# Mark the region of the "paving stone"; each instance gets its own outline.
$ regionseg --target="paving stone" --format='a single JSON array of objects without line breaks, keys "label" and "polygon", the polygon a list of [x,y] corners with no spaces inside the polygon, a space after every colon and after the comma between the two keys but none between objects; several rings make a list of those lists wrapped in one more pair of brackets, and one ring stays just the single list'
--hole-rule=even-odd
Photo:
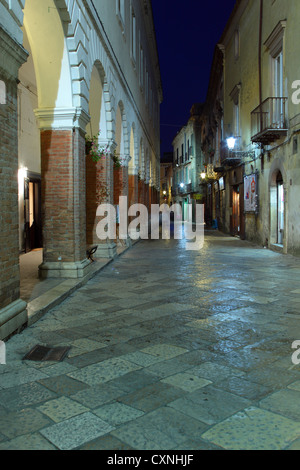
[{"label": "paving stone", "polygon": [[10,372],[5,373],[1,379],[1,385],[2,389],[7,389],[15,387],[24,384],[40,380],[47,377],[47,375],[40,371],[33,368],[23,367],[22,369]]},{"label": "paving stone", "polygon": [[202,438],[219,446],[225,449],[232,450],[280,450],[285,448],[300,435],[300,423],[271,412],[253,407],[250,407],[236,414],[213,427],[203,434]]},{"label": "paving stone", "polygon": [[300,421],[300,391],[292,390],[281,390],[274,393],[263,399],[259,403],[260,407],[264,408],[270,411],[276,412],[287,417]]},{"label": "paving stone", "polygon": [[29,408],[26,408],[21,410],[11,412],[7,412],[6,414],[1,413],[0,428],[0,433],[11,439],[25,434],[34,433],[38,431],[46,426],[52,422],[44,415],[37,410]]},{"label": "paving stone", "polygon": [[37,433],[33,433],[18,437],[14,439],[4,442],[0,444],[0,450],[21,450],[25,451],[30,450],[56,450],[55,446],[51,445],[44,437]]},{"label": "paving stone", "polygon": [[220,365],[215,362],[206,362],[190,370],[190,372],[199,377],[203,377],[216,383],[228,377],[237,376],[242,376],[246,374],[239,369]]},{"label": "paving stone", "polygon": [[38,407],[38,410],[52,419],[56,423],[67,419],[72,417],[84,413],[90,410],[77,402],[72,400],[67,397],[61,397],[56,399],[47,401],[48,402]]},{"label": "paving stone", "polygon": [[127,444],[121,441],[115,437],[109,434],[108,434],[104,436],[94,440],[77,448],[77,450],[82,450],[86,451],[93,450],[103,450],[110,451],[117,450],[119,451],[132,450],[134,449]]},{"label": "paving stone", "polygon": [[223,389],[229,392],[234,394],[245,398],[252,401],[257,401],[263,398],[269,394],[273,391],[271,387],[267,387],[257,383],[252,382],[248,380],[244,379],[244,377],[230,377],[220,382],[218,382],[217,386],[219,389]]},{"label": "paving stone", "polygon": [[174,357],[178,356],[187,352],[188,351],[183,348],[181,348],[177,346],[173,346],[168,344],[157,344],[159,345],[150,346],[145,348],[141,350],[141,352],[165,359],[170,359]]},{"label": "paving stone", "polygon": [[212,383],[211,381],[200,378],[187,371],[182,373],[176,374],[169,377],[161,380],[161,382],[169,384],[180,388],[188,392],[192,392],[208,385]]},{"label": "paving stone", "polygon": [[92,412],[101,418],[108,423],[114,426],[117,426],[142,416],[145,413],[141,411],[129,406],[117,402],[110,404],[104,405],[100,408]]},{"label": "paving stone", "polygon": [[45,428],[41,430],[41,434],[45,437],[60,450],[71,450],[81,446],[90,441],[94,440],[100,436],[108,433],[114,429],[114,428],[90,412],[82,414]]},{"label": "paving stone", "polygon": [[68,376],[92,386],[98,384],[107,382],[115,378],[126,374],[131,371],[140,369],[141,367],[120,358],[116,358],[112,359],[109,359],[105,361],[85,367],[80,370],[71,372]]},{"label": "paving stone", "polygon": [[146,369],[134,371],[123,376],[116,378],[108,383],[111,384],[119,390],[122,391],[122,395],[139,390],[147,386],[155,383],[159,381],[159,378],[155,375],[154,375]]},{"label": "paving stone", "polygon": [[126,395],[122,396],[119,401],[130,406],[132,406],[141,410],[147,412],[151,411],[159,407],[163,406],[181,396],[184,395],[184,391],[172,386],[158,382],[159,383],[152,384]]},{"label": "paving stone", "polygon": [[121,389],[113,385],[114,381],[111,381],[109,384],[107,383],[100,385],[93,386],[78,392],[70,396],[71,399],[76,401],[91,409],[94,409],[106,403],[111,402],[123,395],[124,395],[124,391]]},{"label": "paving stone", "polygon": [[31,383],[12,388],[13,389],[7,389],[0,391],[0,405],[7,409],[12,411],[25,408],[31,405],[35,405],[48,400],[55,398],[56,394],[52,392],[38,383],[32,382]]},{"label": "paving stone", "polygon": [[234,413],[250,405],[250,401],[227,392],[216,389],[211,386],[207,386],[171,402],[169,402],[169,406],[191,417],[209,425],[212,425],[224,419]]},{"label": "paving stone", "polygon": [[89,386],[86,385],[65,375],[60,376],[55,376],[40,380],[39,383],[43,385],[49,389],[53,391],[58,395],[66,395],[68,396],[76,393],[77,391],[84,390]]},{"label": "paving stone", "polygon": [[136,449],[143,450],[167,450],[172,449],[177,445],[183,442],[188,437],[200,436],[206,426],[193,419],[186,420],[183,415],[175,410],[164,408],[160,408],[142,417],[115,430],[110,433]]}]

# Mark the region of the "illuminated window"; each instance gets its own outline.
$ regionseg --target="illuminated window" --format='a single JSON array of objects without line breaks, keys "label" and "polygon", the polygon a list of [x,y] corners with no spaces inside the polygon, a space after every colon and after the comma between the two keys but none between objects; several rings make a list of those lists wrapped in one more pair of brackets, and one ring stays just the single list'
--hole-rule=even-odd
[{"label": "illuminated window", "polygon": [[5,82],[4,82],[0,80],[0,104],[6,104],[6,87]]}]

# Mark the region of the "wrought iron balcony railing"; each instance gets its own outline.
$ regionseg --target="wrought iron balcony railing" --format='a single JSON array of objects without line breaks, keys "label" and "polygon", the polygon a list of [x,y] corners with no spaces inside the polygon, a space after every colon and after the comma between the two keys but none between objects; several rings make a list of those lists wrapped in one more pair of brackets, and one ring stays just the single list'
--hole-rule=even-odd
[{"label": "wrought iron balcony railing", "polygon": [[277,97],[271,97],[267,99],[251,113],[251,123],[252,133],[251,131],[252,139],[251,137],[252,142],[259,143],[267,145],[287,135],[287,119],[286,112],[287,98]]}]

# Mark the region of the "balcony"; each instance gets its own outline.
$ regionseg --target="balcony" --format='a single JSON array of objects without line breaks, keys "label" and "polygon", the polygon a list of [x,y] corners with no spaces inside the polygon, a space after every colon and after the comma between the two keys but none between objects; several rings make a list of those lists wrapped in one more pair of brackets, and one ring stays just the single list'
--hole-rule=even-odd
[{"label": "balcony", "polygon": [[287,135],[288,130],[287,127],[287,119],[286,112],[287,98],[277,98],[273,97],[267,99],[251,113],[251,133],[252,137],[251,139],[253,143],[259,143],[264,145],[268,145]]},{"label": "balcony", "polygon": [[243,153],[238,150],[230,150],[227,145],[226,141],[223,141],[221,145],[220,152],[220,161],[221,167],[219,168],[222,168],[227,166],[232,167],[236,166],[240,164],[242,160],[242,154]]}]

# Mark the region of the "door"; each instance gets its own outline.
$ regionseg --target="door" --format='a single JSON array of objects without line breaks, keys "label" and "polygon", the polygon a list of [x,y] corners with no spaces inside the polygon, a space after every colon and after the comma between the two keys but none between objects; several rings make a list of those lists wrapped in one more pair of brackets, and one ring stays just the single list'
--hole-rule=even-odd
[{"label": "door", "polygon": [[233,234],[235,235],[239,235],[240,233],[240,199],[239,186],[235,186],[234,188],[233,186],[232,203],[232,224]]},{"label": "door", "polygon": [[39,176],[29,176],[25,179],[24,198],[24,214],[25,218],[24,222],[25,246],[25,252],[28,252],[34,249],[42,247],[42,237],[41,214],[41,181]]}]

